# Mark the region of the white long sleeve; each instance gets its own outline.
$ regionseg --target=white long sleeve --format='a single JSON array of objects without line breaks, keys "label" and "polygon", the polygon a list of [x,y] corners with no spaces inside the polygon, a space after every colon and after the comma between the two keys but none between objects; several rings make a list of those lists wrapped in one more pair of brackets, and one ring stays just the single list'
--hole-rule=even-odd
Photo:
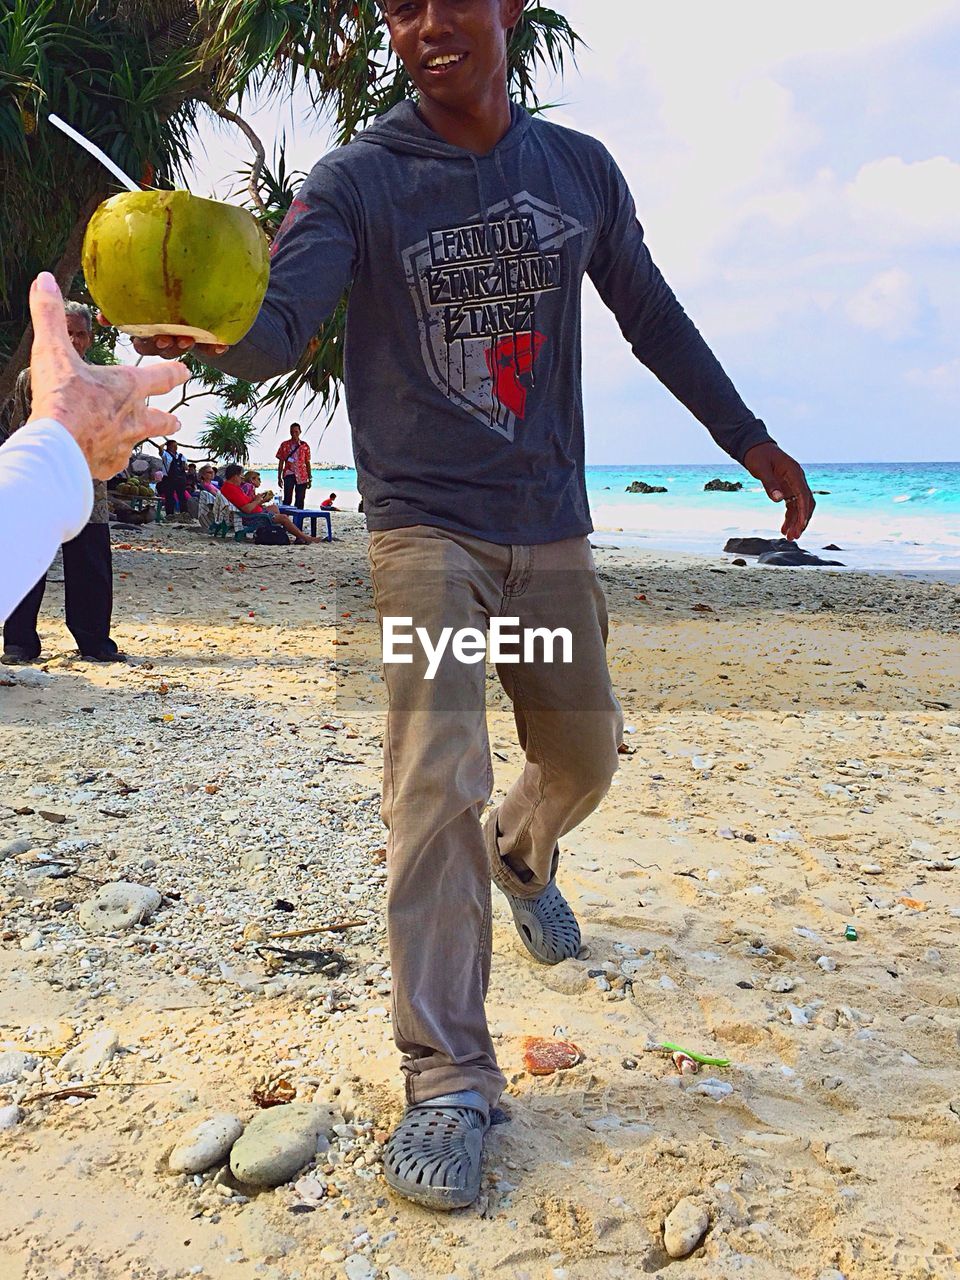
[{"label": "white long sleeve", "polygon": [[0,449],[0,621],[5,619],[49,567],[60,545],[76,536],[88,522],[93,508],[93,490],[90,469],[78,444],[61,424],[51,419],[36,419],[19,428]]}]

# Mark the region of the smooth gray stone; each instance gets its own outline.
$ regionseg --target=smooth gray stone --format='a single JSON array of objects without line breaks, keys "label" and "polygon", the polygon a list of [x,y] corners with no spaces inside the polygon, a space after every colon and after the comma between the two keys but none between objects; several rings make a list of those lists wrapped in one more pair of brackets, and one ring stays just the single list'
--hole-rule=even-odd
[{"label": "smooth gray stone", "polygon": [[709,1229],[710,1219],[708,1211],[702,1202],[688,1197],[681,1200],[668,1215],[664,1224],[664,1243],[667,1252],[672,1259],[680,1259],[689,1256],[699,1245]]},{"label": "smooth gray stone", "polygon": [[235,1116],[220,1112],[194,1125],[182,1136],[173,1149],[168,1160],[168,1166],[171,1172],[192,1174],[201,1173],[224,1161],[243,1131],[243,1123]]},{"label": "smooth gray stone", "polygon": [[239,1182],[252,1187],[275,1187],[292,1179],[316,1154],[319,1138],[332,1138],[334,1125],[344,1122],[336,1108],[301,1102],[294,1102],[262,1111],[255,1115],[233,1146],[230,1159],[230,1169]]}]

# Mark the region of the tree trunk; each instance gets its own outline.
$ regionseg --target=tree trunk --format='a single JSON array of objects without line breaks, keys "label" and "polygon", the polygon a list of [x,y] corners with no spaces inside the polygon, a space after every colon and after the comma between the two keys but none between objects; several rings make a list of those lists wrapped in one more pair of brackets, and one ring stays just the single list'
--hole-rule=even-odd
[{"label": "tree trunk", "polygon": [[[100,189],[83,205],[58,262],[52,270],[57,282],[65,296],[81,264],[81,251],[86,228],[92,214],[108,193],[105,189]],[[33,335],[32,324],[28,323],[17,348],[0,373],[0,406],[13,394],[18,375],[29,363]]]}]

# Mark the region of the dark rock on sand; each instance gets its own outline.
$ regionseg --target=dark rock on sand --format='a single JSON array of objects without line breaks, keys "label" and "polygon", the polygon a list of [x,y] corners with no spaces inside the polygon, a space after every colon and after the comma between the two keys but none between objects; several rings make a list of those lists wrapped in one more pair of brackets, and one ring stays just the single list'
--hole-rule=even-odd
[{"label": "dark rock on sand", "polygon": [[[785,539],[767,539],[752,537],[750,538],[730,538],[725,545],[724,552],[729,554],[757,556],[760,564],[783,567],[843,566],[841,562],[823,559],[803,549],[796,542]],[[824,550],[840,549],[831,547]]]},{"label": "dark rock on sand", "polygon": [[724,547],[724,552],[729,554],[758,556],[767,552],[786,550],[797,547],[796,543],[783,538],[777,539],[768,539],[756,537],[748,537],[746,538],[732,538],[727,541]]},{"label": "dark rock on sand", "polygon": [[667,488],[662,486],[653,486],[641,480],[636,480],[629,485],[625,491],[628,493],[651,494],[668,492]]},{"label": "dark rock on sand", "polygon": [[831,566],[844,567],[842,563],[834,560],[827,560],[813,554],[794,544],[791,548],[767,552],[759,556],[757,563],[777,567],[802,567]]},{"label": "dark rock on sand", "polygon": [[742,490],[743,486],[742,482],[732,482],[716,478],[704,485],[704,491],[709,492],[736,492]]},{"label": "dark rock on sand", "polygon": [[834,552],[843,550],[835,544],[829,544],[821,549],[823,550],[828,551]]}]

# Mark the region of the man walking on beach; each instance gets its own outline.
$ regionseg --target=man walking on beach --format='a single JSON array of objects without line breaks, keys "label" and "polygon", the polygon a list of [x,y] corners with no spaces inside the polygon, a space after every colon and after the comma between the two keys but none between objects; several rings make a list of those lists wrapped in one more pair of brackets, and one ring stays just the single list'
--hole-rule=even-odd
[{"label": "man walking on beach", "polygon": [[[66,623],[76,642],[82,659],[102,662],[119,662],[125,659],[110,635],[113,599],[112,560],[106,483],[95,479],[93,509],[89,522],[78,535],[62,545]],[[38,628],[39,613],[45,592],[46,578],[45,573],[4,622],[2,662],[7,665],[29,664],[38,660],[42,648]],[[81,359],[85,358],[93,342],[92,312],[81,303],[69,302],[65,306],[68,332],[72,346]],[[11,435],[30,418],[32,397],[31,372],[29,367],[18,376],[10,416]]]},{"label": "man walking on beach", "polygon": [[[623,723],[605,663],[606,612],[590,551],[580,371],[582,279],[588,274],[638,357],[787,511],[784,533],[799,536],[814,506],[801,467],[779,449],[741,399],[650,258],[625,180],[600,142],[530,115],[508,99],[506,47],[524,0],[385,0],[385,14],[394,48],[419,93],[314,167],[277,238],[269,290],[257,323],[235,350],[205,348],[203,355],[231,374],[258,381],[290,369],[349,284],[346,386],[378,614],[386,634],[395,618],[422,628],[435,644],[444,628],[483,633],[492,619],[510,617],[526,630],[571,632],[571,662],[503,658],[497,672],[511,698],[527,765],[502,804],[481,823],[492,788],[482,663],[447,651],[431,679],[423,652],[384,666],[390,705],[385,740],[383,815],[389,828],[388,925],[394,992],[394,1028],[406,1081],[407,1111],[385,1150],[386,1180],[409,1198],[440,1209],[468,1205],[479,1193],[483,1137],[504,1084],[484,1012],[491,948],[491,879],[507,897],[523,944],[536,960],[551,965],[579,953],[578,922],[557,885],[558,841],[598,806],[616,770]],[[143,352],[176,355],[187,343],[166,337],[138,345]]]}]

